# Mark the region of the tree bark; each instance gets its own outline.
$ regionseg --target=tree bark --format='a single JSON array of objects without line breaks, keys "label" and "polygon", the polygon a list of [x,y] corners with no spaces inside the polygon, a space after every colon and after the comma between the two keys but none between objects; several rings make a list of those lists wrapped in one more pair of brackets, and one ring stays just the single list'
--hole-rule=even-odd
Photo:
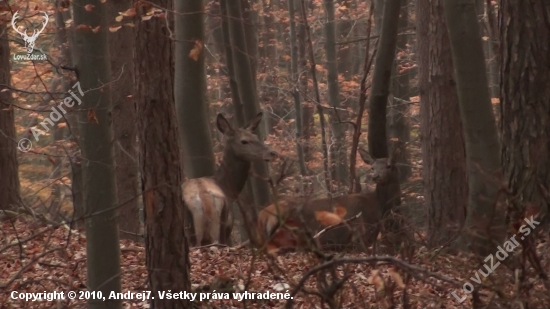
[{"label": "tree bark", "polygon": [[[117,90],[112,92],[114,128],[117,193],[119,204],[119,225],[121,238],[136,240],[141,240],[138,236],[140,232],[140,224],[138,202],[138,171],[136,119],[134,100],[134,67],[132,54],[134,50],[134,42],[133,31],[131,27],[124,26],[117,31],[109,33],[109,46],[111,57],[111,80],[116,81],[113,85]],[[124,12],[132,6],[132,0],[113,0],[108,2],[109,6],[109,23],[113,23],[119,12]]]},{"label": "tree bark", "polygon": [[[408,120],[410,94],[409,81],[410,71],[403,71],[403,65],[407,63],[407,48],[408,36],[404,35],[398,35],[397,40],[397,47],[396,57],[392,73],[392,89],[393,99],[389,101],[391,105],[389,116],[389,129],[390,137],[396,139],[395,147],[399,148],[401,152],[397,165],[400,173],[400,182],[406,181],[411,174],[410,156],[407,145],[410,140],[410,128]],[[408,4],[401,6],[400,16],[398,26],[399,29],[404,29],[408,27]]]},{"label": "tree bark", "polygon": [[[79,84],[84,94],[79,93],[79,88],[73,87],[76,96],[81,96],[82,106],[77,106],[81,136],[80,140],[83,162],[82,169],[86,220],[86,235],[88,291],[101,291],[105,296],[113,292],[117,293],[121,292],[119,233],[116,217],[118,212],[116,208],[117,202],[111,109],[110,62],[108,46],[108,30],[106,6],[99,0],[75,0],[73,9],[76,28],[74,33],[75,63]],[[88,299],[88,308],[123,308],[120,300],[112,299],[100,300]],[[84,8],[90,4],[94,9],[90,11]],[[91,29],[97,29],[96,33]]]},{"label": "tree bark", "polygon": [[[228,22],[231,46],[233,49],[232,54],[235,73],[240,99],[242,100],[244,115],[244,119],[252,119],[260,110],[257,93],[255,87],[256,83],[253,75],[254,66],[251,62],[247,53],[249,50],[244,29],[241,4],[240,1],[236,1],[226,0],[228,17]],[[268,204],[270,200],[269,187],[266,181],[262,178],[267,177],[267,165],[263,162],[255,162],[253,165],[253,173],[257,174],[261,177],[253,177],[248,180],[251,181],[254,193],[254,198],[256,207],[262,207]],[[265,138],[265,130],[260,126],[258,134],[261,140]],[[245,123],[239,123],[242,127]],[[252,218],[257,217],[253,215]]]},{"label": "tree bark", "polygon": [[[135,28],[136,46],[135,56],[136,76],[136,105],[140,152],[140,161],[146,235],[146,261],[148,272],[149,285],[153,295],[160,291],[180,292],[190,290],[190,269],[187,240],[184,234],[184,205],[182,199],[181,185],[182,179],[181,174],[178,142],[177,125],[173,95],[174,70],[172,72],[172,40],[169,36],[166,20],[167,16],[158,15],[146,21],[139,19]],[[151,302],[151,308],[189,308],[188,301],[179,299],[163,300],[156,297]],[[165,15],[173,9],[171,0],[157,0],[152,3],[157,7],[166,8]]]},{"label": "tree bark", "polygon": [[296,30],[295,13],[295,0],[288,0],[287,3],[290,21],[290,33],[289,37],[291,56],[291,73],[290,71],[291,79],[291,85],[294,85],[291,91],[294,102],[295,114],[296,143],[300,172],[302,176],[307,176],[307,169],[302,145],[303,139],[302,108],[298,86],[298,50]]},{"label": "tree bark", "polygon": [[[500,3],[500,39],[502,52],[500,61],[501,73],[501,117],[500,128],[503,140],[502,155],[505,178],[512,192],[517,195],[523,207],[529,206],[540,207],[543,215],[548,213],[550,202],[550,143],[550,89],[547,84],[550,79],[550,26],[547,12],[550,12],[550,4],[543,0],[507,0]],[[516,203],[516,215],[523,216],[525,208],[520,209]],[[516,216],[512,219],[523,219]]]},{"label": "tree bark", "polygon": [[449,39],[441,0],[417,0],[416,6],[417,10],[416,20],[417,26],[418,58],[419,81],[423,172],[425,205],[428,210],[428,244],[432,247],[444,244],[457,234],[465,221],[468,196],[468,186],[466,170],[466,157],[463,132],[458,99]]},{"label": "tree bark", "polygon": [[332,133],[334,140],[332,144],[330,153],[331,163],[332,179],[336,181],[338,188],[342,183],[347,183],[348,179],[347,152],[344,146],[345,136],[345,124],[341,123],[338,109],[340,106],[340,100],[337,59],[336,58],[336,31],[334,5],[334,0],[324,0],[323,2],[326,14],[324,28],[326,44],[325,45],[327,73],[328,95],[328,101],[330,106],[334,108],[332,111]]},{"label": "tree bark", "polygon": [[205,57],[203,50],[204,39],[203,10],[202,1],[190,0],[180,0],[174,2],[176,11],[175,28],[176,39],[175,44],[175,58],[176,62],[175,79],[175,94],[176,108],[178,115],[178,126],[181,138],[181,143],[183,150],[183,163],[185,167],[185,175],[189,178],[197,178],[215,175],[215,164],[208,112],[208,102],[206,98],[206,80],[204,64]]},{"label": "tree bark", "polygon": [[500,158],[500,147],[489,93],[485,62],[480,32],[475,9],[475,0],[465,0],[458,2],[454,0],[444,0],[444,9],[449,35],[457,85],[460,110],[464,131],[467,159],[467,165],[469,188],[468,211],[465,224],[465,231],[463,239],[472,251],[484,256],[490,253],[491,248],[490,241],[493,236],[500,236],[504,218],[494,218],[500,214],[495,212],[497,192],[499,188]]},{"label": "tree bark", "polygon": [[392,0],[386,2],[384,6],[382,26],[378,50],[375,58],[375,62],[371,92],[369,103],[368,140],[369,152],[374,158],[388,158],[386,126],[386,117],[387,103],[390,86],[390,78],[394,60],[397,41],[397,36],[399,15],[401,4],[401,0]]},{"label": "tree bark", "polygon": [[[0,87],[0,118],[0,170],[2,174],[0,178],[0,210],[14,209],[20,202],[20,187],[18,171],[17,151],[18,143],[16,139],[14,117],[14,109],[11,105],[12,97],[11,91],[5,91],[8,87]],[[11,86],[10,60],[10,52],[7,27],[7,23],[0,21],[0,84]]]}]

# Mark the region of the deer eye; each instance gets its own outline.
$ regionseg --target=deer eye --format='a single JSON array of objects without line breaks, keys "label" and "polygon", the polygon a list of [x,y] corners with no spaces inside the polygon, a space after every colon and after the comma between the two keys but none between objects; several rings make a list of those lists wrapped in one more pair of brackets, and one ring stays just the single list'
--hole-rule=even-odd
[{"label": "deer eye", "polygon": [[247,140],[242,140],[241,143],[245,145],[249,143]]}]

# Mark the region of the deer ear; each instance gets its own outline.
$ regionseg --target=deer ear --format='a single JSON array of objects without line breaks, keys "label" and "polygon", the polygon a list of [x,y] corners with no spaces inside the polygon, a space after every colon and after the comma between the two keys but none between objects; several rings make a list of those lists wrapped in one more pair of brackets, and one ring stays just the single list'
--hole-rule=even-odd
[{"label": "deer ear", "polygon": [[375,161],[369,153],[365,150],[361,148],[358,148],[358,151],[361,157],[364,162],[370,165],[372,165]]},{"label": "deer ear", "polygon": [[217,122],[217,126],[220,132],[224,134],[225,135],[231,135],[234,131],[227,119],[220,113],[221,114],[218,114],[216,122]]},{"label": "deer ear", "polygon": [[261,112],[259,112],[253,119],[249,121],[249,122],[245,127],[245,129],[251,131],[251,132],[255,131],[262,119],[263,113]]},{"label": "deer ear", "polygon": [[401,154],[401,151],[399,147],[396,147],[393,151],[390,157],[390,163],[393,165],[395,165],[397,162]]}]

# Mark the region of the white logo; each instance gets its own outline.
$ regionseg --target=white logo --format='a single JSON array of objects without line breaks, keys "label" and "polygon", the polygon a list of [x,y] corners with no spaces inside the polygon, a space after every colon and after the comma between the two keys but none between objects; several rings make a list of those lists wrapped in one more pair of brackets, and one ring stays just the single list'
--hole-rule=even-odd
[{"label": "white logo", "polygon": [[42,24],[42,29],[38,30],[34,29],[33,34],[29,36],[27,33],[27,28],[25,27],[23,31],[20,31],[18,26],[16,26],[16,22],[19,16],[18,11],[13,15],[12,20],[12,26],[15,31],[20,34],[23,39],[25,43],[25,46],[27,50],[27,54],[31,54],[34,50],[35,42],[38,36],[45,28],[48,22],[48,16],[46,12],[42,12],[45,18],[45,20]]}]

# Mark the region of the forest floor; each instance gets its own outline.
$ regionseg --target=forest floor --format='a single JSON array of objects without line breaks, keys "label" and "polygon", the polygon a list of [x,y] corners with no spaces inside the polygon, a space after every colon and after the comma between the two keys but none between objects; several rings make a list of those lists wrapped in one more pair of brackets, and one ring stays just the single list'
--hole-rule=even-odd
[{"label": "forest floor", "polygon": [[[338,277],[348,276],[346,281],[334,296],[339,308],[387,308],[394,301],[396,308],[403,308],[403,291],[406,290],[408,308],[472,308],[472,294],[468,294],[463,303],[459,303],[452,294],[460,298],[467,294],[460,287],[467,282],[473,283],[479,293],[480,301],[489,308],[519,308],[514,302],[521,300],[518,290],[529,304],[529,308],[550,308],[550,292],[528,261],[525,265],[527,270],[523,287],[518,289],[511,265],[521,265],[517,256],[521,256],[522,248],[518,247],[499,265],[491,266],[491,261],[487,262],[488,268],[496,269],[486,277],[476,273],[477,268],[484,270],[482,258],[477,260],[470,255],[430,251],[422,246],[415,251],[409,266],[396,258],[381,259],[376,266],[360,260],[369,257],[364,254],[342,254],[334,257],[332,261],[348,260],[334,269]],[[86,239],[84,235],[68,229],[64,226],[49,226],[30,219],[21,218],[13,222],[3,221],[0,225],[0,308],[84,308],[85,300],[28,302],[9,298],[13,291],[23,293],[86,291]],[[323,262],[311,254],[293,252],[255,255],[249,248],[232,248],[211,246],[190,250],[192,290],[196,291],[221,293],[228,292],[229,298],[233,298],[232,292],[246,291],[256,293],[274,292],[293,293],[304,275]],[[121,240],[122,291],[136,293],[148,290],[144,245],[131,241]],[[304,281],[303,288],[293,296],[294,308],[322,308],[320,290],[331,290],[316,283],[321,276],[314,275]],[[211,293],[210,300],[195,304],[203,308],[262,308],[282,308],[287,300],[215,300]],[[550,273],[550,240],[539,238],[536,251],[545,272]],[[124,300],[124,308],[149,308],[147,301],[133,300]],[[481,280],[482,289],[474,282],[478,276]],[[406,273],[411,274],[410,281],[405,279]]]}]

